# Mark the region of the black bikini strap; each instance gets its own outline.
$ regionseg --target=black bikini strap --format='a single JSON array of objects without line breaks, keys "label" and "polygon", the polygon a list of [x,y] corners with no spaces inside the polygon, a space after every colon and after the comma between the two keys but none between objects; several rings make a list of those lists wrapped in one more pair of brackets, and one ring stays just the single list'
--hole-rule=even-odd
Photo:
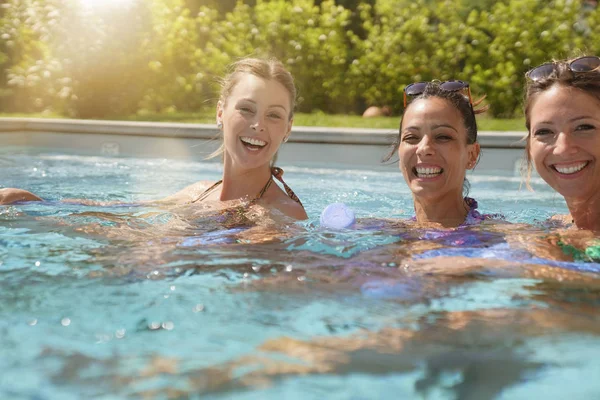
[{"label": "black bikini strap", "polygon": [[[266,184],[252,201],[255,201],[259,199],[264,195],[271,185],[273,181],[273,176],[283,184],[285,190],[289,197],[298,203],[304,208],[303,204],[293,191],[284,181],[282,177],[284,172],[281,168],[277,167],[273,167],[271,170],[272,174]],[[205,199],[212,190],[222,183],[221,179],[203,192],[195,199],[191,203],[199,202]]]},{"label": "black bikini strap", "polygon": [[282,177],[284,172],[281,168],[277,167],[272,167],[272,175],[283,184],[285,190],[289,197],[298,203],[304,208],[304,207],[300,200],[295,194],[291,188],[285,183]]},{"label": "black bikini strap", "polygon": [[273,177],[271,175],[270,177],[266,184],[261,190],[255,198],[254,200],[256,200],[260,199],[264,195],[271,185],[273,181]]},{"label": "black bikini strap", "polygon": [[193,203],[194,203],[202,200],[206,198],[210,192],[214,189],[220,184],[222,183],[222,180],[220,180],[218,181],[203,192],[195,199],[190,202]]},{"label": "black bikini strap", "polygon": [[[191,202],[192,203],[198,202],[204,200],[212,190],[222,183],[222,180],[220,180],[214,184],[207,189],[199,195],[196,199]],[[274,178],[270,175],[269,179],[265,185],[252,201],[255,201],[261,198],[266,192],[272,183]]]}]

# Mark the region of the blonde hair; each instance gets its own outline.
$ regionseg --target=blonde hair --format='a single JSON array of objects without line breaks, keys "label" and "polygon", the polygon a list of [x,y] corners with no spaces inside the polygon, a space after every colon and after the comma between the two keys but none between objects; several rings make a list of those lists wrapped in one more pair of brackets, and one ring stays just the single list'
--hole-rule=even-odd
[{"label": "blonde hair", "polygon": [[[283,85],[289,93],[290,101],[290,112],[288,118],[292,120],[296,101],[297,93],[293,77],[280,61],[274,58],[267,59],[253,58],[244,58],[232,64],[228,67],[229,72],[227,76],[220,80],[221,92],[220,90],[219,101],[225,106],[233,90],[244,74],[250,74],[268,80],[273,80]],[[224,154],[224,145],[222,142],[220,147],[207,158],[213,158]],[[277,156],[276,154],[272,163],[273,165]]]}]

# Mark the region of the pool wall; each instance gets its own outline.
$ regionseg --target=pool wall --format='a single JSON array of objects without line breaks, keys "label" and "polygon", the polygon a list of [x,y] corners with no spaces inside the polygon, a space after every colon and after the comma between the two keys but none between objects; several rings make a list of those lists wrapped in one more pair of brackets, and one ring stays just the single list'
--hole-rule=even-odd
[{"label": "pool wall", "polygon": [[[220,143],[216,138],[219,132],[214,125],[206,124],[113,121],[16,118],[0,118],[0,146],[23,146],[54,151],[91,155],[203,159],[217,149]],[[286,165],[379,169],[391,167],[380,162],[389,149],[397,130],[341,128],[304,127],[294,127],[289,142],[283,145],[279,153],[278,164]],[[478,133],[483,155],[476,171],[505,171],[518,175],[523,156],[525,132],[507,132],[486,131]]]}]

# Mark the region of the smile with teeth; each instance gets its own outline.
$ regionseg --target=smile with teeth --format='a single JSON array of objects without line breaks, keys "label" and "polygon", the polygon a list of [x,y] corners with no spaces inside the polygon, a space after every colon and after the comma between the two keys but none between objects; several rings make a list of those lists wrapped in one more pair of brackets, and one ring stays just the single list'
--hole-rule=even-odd
[{"label": "smile with teeth", "polygon": [[257,138],[249,137],[240,137],[241,142],[248,148],[253,150],[260,149],[266,146],[267,142],[264,141]]},{"label": "smile with teeth", "polygon": [[439,167],[415,167],[414,166],[413,171],[416,176],[420,178],[431,178],[435,177],[439,175],[443,172],[443,169]]},{"label": "smile with teeth", "polygon": [[565,164],[559,165],[555,164],[551,167],[561,174],[568,175],[573,174],[580,171],[584,168],[589,164],[589,161],[584,161],[580,162],[566,165]]}]

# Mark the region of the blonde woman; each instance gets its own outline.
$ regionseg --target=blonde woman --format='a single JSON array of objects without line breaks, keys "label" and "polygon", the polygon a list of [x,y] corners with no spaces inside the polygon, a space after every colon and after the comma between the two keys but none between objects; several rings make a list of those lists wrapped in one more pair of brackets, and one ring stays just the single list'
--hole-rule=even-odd
[{"label": "blonde woman", "polygon": [[[296,94],[293,77],[278,60],[270,59],[245,58],[231,65],[231,72],[222,82],[222,87],[216,112],[217,125],[223,135],[223,143],[219,151],[224,162],[222,179],[217,182],[200,181],[159,202],[176,205],[201,205],[203,210],[221,210],[234,219],[244,219],[244,212],[252,206],[257,205],[270,209],[276,209],[286,216],[296,219],[306,219],[307,215],[300,201],[282,179],[283,171],[272,164],[282,143],[286,142],[291,133]],[[8,204],[19,201],[32,201],[41,199],[31,193],[17,189],[4,189],[0,195],[0,204]],[[275,180],[280,181],[284,189],[275,184]]]}]

